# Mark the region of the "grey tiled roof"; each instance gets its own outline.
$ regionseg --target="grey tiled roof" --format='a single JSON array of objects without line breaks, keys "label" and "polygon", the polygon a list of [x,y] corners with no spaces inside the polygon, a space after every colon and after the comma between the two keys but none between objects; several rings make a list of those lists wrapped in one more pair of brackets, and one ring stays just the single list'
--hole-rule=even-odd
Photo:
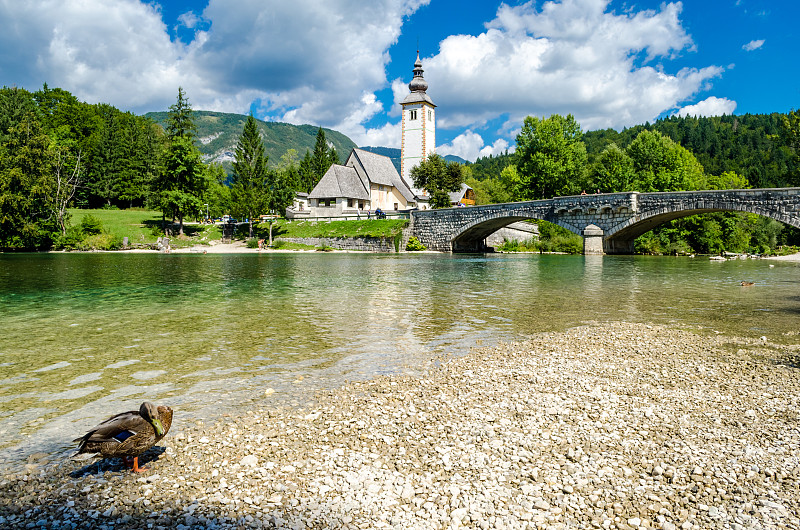
[{"label": "grey tiled roof", "polygon": [[401,105],[408,104],[425,102],[431,105],[431,106],[436,107],[429,95],[425,92],[419,91],[415,91],[408,94],[402,102]]},{"label": "grey tiled roof", "polygon": [[344,166],[336,164],[331,166],[309,195],[309,198],[317,199],[322,198],[335,198],[342,197],[347,198],[366,199],[370,198],[369,192],[366,188],[353,167]]},{"label": "grey tiled roof", "polygon": [[353,149],[347,159],[345,165],[332,165],[308,196],[312,199],[345,197],[343,198],[370,199],[370,184],[375,184],[395,187],[407,202],[417,203],[417,195],[400,176],[390,158],[359,149]]},{"label": "grey tiled roof", "polygon": [[472,188],[463,182],[459,191],[453,192],[449,194],[450,202],[455,203],[459,202],[464,196],[467,190]]},{"label": "grey tiled roof", "polygon": [[415,196],[406,183],[400,176],[390,158],[356,148],[352,152],[347,162],[348,165],[352,164],[356,166],[356,170],[362,169],[369,181],[376,184],[390,186],[394,186],[407,201],[416,202]]}]

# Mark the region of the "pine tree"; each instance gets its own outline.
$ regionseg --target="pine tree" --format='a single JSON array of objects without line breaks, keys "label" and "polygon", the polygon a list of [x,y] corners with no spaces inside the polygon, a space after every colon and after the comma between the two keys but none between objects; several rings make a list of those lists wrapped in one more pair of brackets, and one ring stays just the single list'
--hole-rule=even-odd
[{"label": "pine tree", "polygon": [[200,198],[208,187],[207,173],[199,152],[193,141],[196,130],[194,125],[191,108],[184,96],[183,90],[179,88],[177,103],[170,107],[168,131],[169,144],[165,155],[163,171],[154,182],[154,190],[159,208],[164,216],[168,214],[179,220],[179,234],[183,236],[183,221],[188,216],[198,214],[204,206]]},{"label": "pine tree", "polygon": [[169,119],[167,127],[167,135],[170,140],[177,137],[185,137],[193,140],[196,134],[196,127],[194,121],[193,112],[183,89],[179,86],[177,101],[170,108]]},{"label": "pine tree", "polygon": [[265,154],[265,148],[255,119],[251,114],[247,119],[242,132],[238,140],[233,165],[233,169],[231,193],[232,205],[235,215],[248,219],[249,225],[249,237],[253,237],[253,220],[266,210],[268,206],[270,192],[267,181],[267,162],[268,158]]}]

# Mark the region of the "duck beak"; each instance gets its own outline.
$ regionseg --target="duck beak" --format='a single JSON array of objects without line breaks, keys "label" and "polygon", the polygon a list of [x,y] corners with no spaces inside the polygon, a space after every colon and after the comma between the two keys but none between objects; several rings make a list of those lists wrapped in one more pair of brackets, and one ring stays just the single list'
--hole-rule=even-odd
[{"label": "duck beak", "polygon": [[157,436],[163,436],[164,434],[164,429],[162,424],[159,419],[153,419],[151,422]]}]

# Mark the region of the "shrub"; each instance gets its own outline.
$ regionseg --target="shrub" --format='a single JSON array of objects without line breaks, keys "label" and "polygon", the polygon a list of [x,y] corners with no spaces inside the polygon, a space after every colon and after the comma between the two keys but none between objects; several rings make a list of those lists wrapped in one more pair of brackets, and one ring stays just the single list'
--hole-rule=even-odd
[{"label": "shrub", "polygon": [[246,247],[251,249],[258,248],[258,238],[248,238],[246,241]]},{"label": "shrub", "polygon": [[99,234],[88,236],[74,247],[78,250],[86,251],[91,250],[118,250],[122,248],[122,238],[106,233]]},{"label": "shrub", "polygon": [[405,251],[423,251],[427,249],[415,236],[411,236],[406,246]]},{"label": "shrub", "polygon": [[102,222],[96,217],[90,214],[85,214],[82,218],[80,225],[80,229],[84,234],[88,236],[97,235],[102,232]]}]

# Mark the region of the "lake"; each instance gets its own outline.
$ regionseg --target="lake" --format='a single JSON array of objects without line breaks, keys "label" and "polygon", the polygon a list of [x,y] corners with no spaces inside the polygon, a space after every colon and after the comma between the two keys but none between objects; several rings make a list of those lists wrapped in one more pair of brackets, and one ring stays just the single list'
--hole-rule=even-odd
[{"label": "lake", "polygon": [[[440,354],[455,354],[549,330],[560,330],[589,322],[615,320],[677,324],[699,330],[796,343],[800,320],[800,267],[796,263],[750,260],[712,262],[705,258],[613,256],[308,253],[202,254],[53,253],[49,254],[0,254],[0,466],[14,468],[34,452],[56,453],[67,450],[70,441],[112,413],[136,408],[145,399],[175,407],[177,430],[182,421],[211,420],[222,414],[278,402],[299,407],[316,390],[380,374],[412,373]],[[741,287],[742,280],[756,282],[753,287]]]}]

